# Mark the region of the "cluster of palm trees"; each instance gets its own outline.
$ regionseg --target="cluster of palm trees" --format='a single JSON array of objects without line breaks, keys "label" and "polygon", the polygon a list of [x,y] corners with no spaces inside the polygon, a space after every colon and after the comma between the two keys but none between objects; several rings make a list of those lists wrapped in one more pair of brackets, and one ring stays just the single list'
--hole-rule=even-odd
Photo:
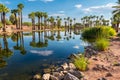
[{"label": "cluster of palm trees", "polygon": [[24,7],[25,6],[21,3],[16,6],[19,8],[11,10],[11,11],[12,14],[10,14],[15,16],[15,20],[16,28],[18,29],[22,29],[22,10]]},{"label": "cluster of palm trees", "polygon": [[102,26],[100,25],[107,26],[109,25],[109,20],[105,20],[103,15],[99,16],[97,16],[93,15],[93,17],[91,14],[90,16],[86,16],[82,18],[81,19],[83,26],[86,27],[86,26],[89,27]]},{"label": "cluster of palm trees", "polygon": [[117,4],[119,5],[113,6],[113,8],[114,8],[116,9],[112,12],[113,14],[113,18],[111,18],[112,22],[112,24],[115,28],[118,33],[118,30],[120,22],[120,0],[118,0]]}]

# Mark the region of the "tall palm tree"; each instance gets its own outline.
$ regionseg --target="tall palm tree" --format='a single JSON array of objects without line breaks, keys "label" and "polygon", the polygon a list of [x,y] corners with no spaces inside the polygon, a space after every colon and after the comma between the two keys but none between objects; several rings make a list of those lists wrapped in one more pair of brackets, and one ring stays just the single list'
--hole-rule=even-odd
[{"label": "tall palm tree", "polygon": [[74,20],[74,26],[75,24],[76,18],[72,19]]},{"label": "tall palm tree", "polygon": [[20,10],[21,14],[20,12],[21,17],[20,21],[21,25],[21,28],[20,29],[24,28],[22,26],[23,17],[22,19],[22,11],[24,7],[25,6],[21,3],[20,2],[17,6]]},{"label": "tall palm tree", "polygon": [[43,13],[44,19],[44,31],[46,29],[47,23],[48,14],[45,12]]},{"label": "tall palm tree", "polygon": [[6,20],[5,19],[6,13],[10,12],[9,11],[9,7],[8,9],[5,5],[1,4],[0,6],[0,10],[2,13],[3,20],[2,18],[3,26],[4,26],[3,29],[4,33],[6,30],[6,25],[5,27],[6,23]]},{"label": "tall palm tree", "polygon": [[14,9],[10,11],[12,12],[10,13],[13,13],[15,17],[15,19],[16,29],[18,29],[18,22],[17,17],[18,9]]},{"label": "tall palm tree", "polygon": [[42,29],[39,27],[41,27],[40,24],[41,12],[37,11],[35,14],[35,15],[38,19],[38,30]]},{"label": "tall palm tree", "polygon": [[43,17],[43,12],[40,12],[40,17],[41,21],[40,26],[40,31],[42,29],[42,25]]},{"label": "tall palm tree", "polygon": [[112,7],[115,8],[115,10],[113,12],[113,18],[116,23],[116,26],[115,26],[117,33],[118,31],[118,29],[120,21],[120,0],[118,0],[117,4],[119,5],[117,5]]},{"label": "tall palm tree", "polygon": [[53,27],[54,21],[54,19],[51,15],[50,20],[52,30],[54,26]]},{"label": "tall palm tree", "polygon": [[28,16],[31,20],[32,22],[32,26],[33,28],[31,29],[35,30],[35,13],[34,12],[30,12],[32,13],[28,14]]}]

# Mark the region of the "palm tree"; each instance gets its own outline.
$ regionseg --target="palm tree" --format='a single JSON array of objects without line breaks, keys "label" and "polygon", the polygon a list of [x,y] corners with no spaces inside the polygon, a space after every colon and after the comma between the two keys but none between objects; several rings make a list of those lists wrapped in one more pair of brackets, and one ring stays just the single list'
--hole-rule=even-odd
[{"label": "palm tree", "polygon": [[17,17],[18,9],[14,9],[10,11],[12,12],[10,13],[13,13],[15,17],[15,19],[16,29],[18,29],[18,22]]},{"label": "palm tree", "polygon": [[38,30],[42,29],[39,27],[41,27],[40,24],[41,12],[37,11],[35,14],[35,15],[38,19]]},{"label": "palm tree", "polygon": [[48,16],[46,12],[43,13],[44,19],[44,31],[46,29],[47,23],[47,18]]},{"label": "palm tree", "polygon": [[72,19],[74,20],[74,26],[75,24],[76,18]]},{"label": "palm tree", "polygon": [[116,26],[115,26],[117,33],[118,31],[118,29],[120,21],[120,0],[118,0],[117,4],[119,5],[117,5],[112,7],[115,8],[115,10],[113,12],[113,18],[116,23]]},{"label": "palm tree", "polygon": [[2,14],[3,20],[2,18],[3,26],[4,26],[3,29],[4,33],[6,30],[6,25],[5,27],[6,23],[5,19],[6,13],[10,12],[9,11],[9,7],[8,9],[5,5],[1,4],[0,7],[0,12],[2,12]]},{"label": "palm tree", "polygon": [[54,19],[51,15],[50,20],[52,30],[54,26],[53,27],[54,21]]},{"label": "palm tree", "polygon": [[21,3],[20,2],[17,6],[19,10],[20,9],[21,14],[20,12],[21,17],[20,21],[21,25],[21,30],[23,28],[22,25],[23,18],[22,17],[22,10],[24,7],[25,6]]},{"label": "palm tree", "polygon": [[43,12],[40,12],[41,23],[40,24],[40,31],[42,27],[42,22],[43,16]]},{"label": "palm tree", "polygon": [[32,26],[33,28],[31,29],[35,30],[35,14],[36,13],[32,12],[29,14],[28,15],[32,22]]}]

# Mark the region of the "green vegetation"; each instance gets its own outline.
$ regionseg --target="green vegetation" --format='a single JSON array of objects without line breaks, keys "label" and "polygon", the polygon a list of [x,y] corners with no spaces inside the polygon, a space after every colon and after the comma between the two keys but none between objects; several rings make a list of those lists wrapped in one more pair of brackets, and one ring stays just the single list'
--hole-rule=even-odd
[{"label": "green vegetation", "polygon": [[32,23],[30,22],[23,22],[24,27],[25,26],[29,26],[28,27],[32,26]]},{"label": "green vegetation", "polygon": [[107,39],[103,38],[96,40],[95,44],[94,45],[97,50],[103,51],[107,49],[109,45],[109,41]]},{"label": "green vegetation", "polygon": [[87,58],[86,58],[82,55],[81,57],[77,58],[74,59],[74,62],[73,62],[77,69],[81,70],[79,71],[83,71],[87,70],[88,62]]},{"label": "green vegetation", "polygon": [[87,28],[83,30],[82,35],[83,39],[87,40],[89,42],[94,42],[99,39],[104,38],[109,38],[116,35],[116,33],[114,29],[110,27],[106,26],[100,26],[102,27],[97,27]]},{"label": "green vegetation", "polygon": [[11,21],[7,20],[6,21],[6,25],[12,25]]}]

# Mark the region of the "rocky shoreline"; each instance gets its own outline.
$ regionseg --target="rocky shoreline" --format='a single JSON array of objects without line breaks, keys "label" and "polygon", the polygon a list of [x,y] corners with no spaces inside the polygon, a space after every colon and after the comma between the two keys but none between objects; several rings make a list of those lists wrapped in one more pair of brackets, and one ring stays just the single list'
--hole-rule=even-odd
[{"label": "rocky shoreline", "polygon": [[[114,39],[112,39],[110,45],[109,49],[105,51],[98,51],[93,48],[94,47],[88,46],[85,48],[85,54],[84,54],[88,59],[89,64],[88,65],[88,70],[84,71],[80,71],[76,68],[74,64],[70,62],[69,63],[65,63],[56,69],[55,70],[55,71],[51,73],[43,74],[42,78],[39,74],[37,74],[33,76],[33,80],[120,80],[120,75],[119,77],[120,71],[120,50],[118,50],[120,46],[120,39],[116,38]],[[78,57],[81,55],[79,54],[74,54],[69,57],[69,58],[73,58]]]}]

